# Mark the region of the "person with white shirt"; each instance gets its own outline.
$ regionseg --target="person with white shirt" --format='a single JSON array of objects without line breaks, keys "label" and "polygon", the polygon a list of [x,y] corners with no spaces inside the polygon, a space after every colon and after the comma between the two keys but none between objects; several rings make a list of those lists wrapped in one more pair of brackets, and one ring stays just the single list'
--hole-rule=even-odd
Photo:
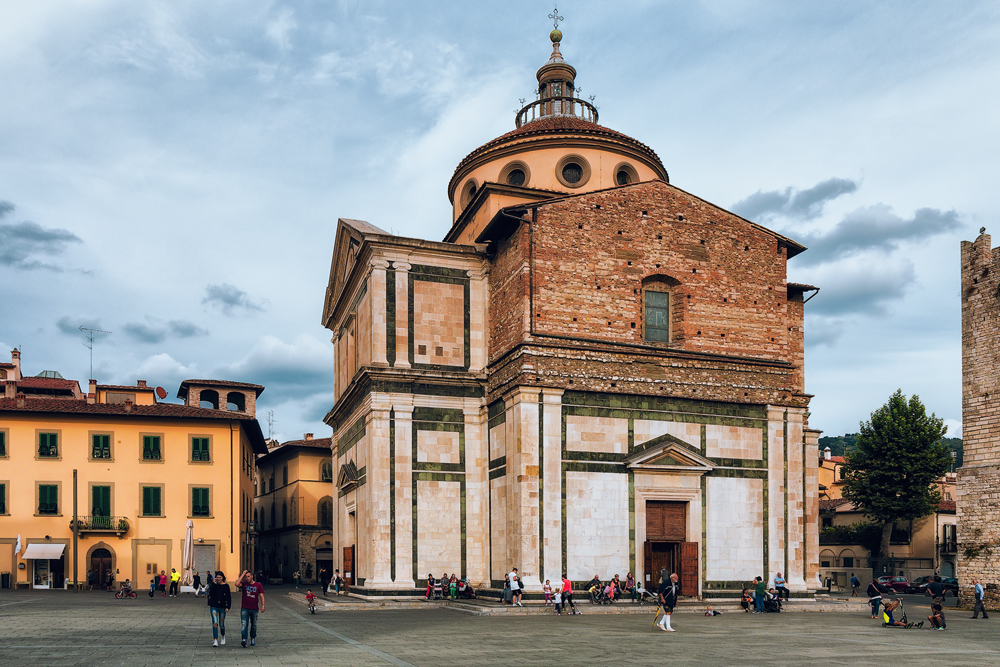
[{"label": "person with white shirt", "polygon": [[523,590],[521,585],[521,581],[518,576],[518,569],[514,567],[509,575],[512,600],[512,606],[523,606],[521,603],[521,598]]},{"label": "person with white shirt", "polygon": [[978,579],[973,578],[975,602],[972,619],[977,619],[981,611],[984,619],[988,619],[989,617],[984,604],[984,588]]}]

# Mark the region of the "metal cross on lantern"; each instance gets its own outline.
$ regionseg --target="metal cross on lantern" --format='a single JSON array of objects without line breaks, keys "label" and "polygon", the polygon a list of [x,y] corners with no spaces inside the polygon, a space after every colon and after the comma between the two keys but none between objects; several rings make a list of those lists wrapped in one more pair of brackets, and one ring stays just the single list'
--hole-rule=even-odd
[{"label": "metal cross on lantern", "polygon": [[557,7],[555,7],[553,13],[548,15],[548,18],[552,19],[553,23],[554,29],[558,29],[558,22],[563,21],[565,17],[559,16]]}]

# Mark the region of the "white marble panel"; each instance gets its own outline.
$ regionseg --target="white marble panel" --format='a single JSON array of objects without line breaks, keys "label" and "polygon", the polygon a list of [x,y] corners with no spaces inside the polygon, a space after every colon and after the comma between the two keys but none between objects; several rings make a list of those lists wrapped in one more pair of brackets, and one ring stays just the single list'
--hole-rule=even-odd
[{"label": "white marble panel", "polygon": [[490,523],[489,530],[491,547],[490,552],[490,568],[491,578],[502,580],[508,564],[507,551],[507,492],[506,477],[499,477],[489,481],[490,505]]},{"label": "white marble panel", "polygon": [[765,576],[763,558],[763,480],[752,479],[712,477],[707,480],[707,515],[706,538],[707,559],[706,578],[711,581],[750,581],[754,576]]},{"label": "white marble panel", "polygon": [[569,415],[566,419],[566,448],[571,451],[581,451],[611,453],[625,453],[627,449],[628,437],[628,421],[624,419]]},{"label": "white marble panel", "polygon": [[461,487],[459,482],[427,481],[417,481],[417,535],[418,577],[425,577],[428,572],[438,576],[442,573],[460,572],[461,566]]},{"label": "white marble panel", "polygon": [[701,424],[692,423],[654,420],[642,420],[636,419],[633,426],[634,445],[640,445],[650,440],[665,434],[670,434],[697,449],[701,449]]},{"label": "white marble panel", "polygon": [[750,459],[758,460],[762,458],[762,442],[763,434],[760,429],[743,427],[708,425],[706,429],[706,456],[712,457]]},{"label": "white marble panel", "polygon": [[629,570],[628,480],[626,475],[609,473],[590,473],[570,471],[566,473],[567,537],[567,563],[568,575],[571,580],[587,580],[598,574],[602,578]]},{"label": "white marble panel", "polygon": [[489,429],[489,459],[494,460],[506,454],[505,440],[506,428],[506,423],[501,423]]},{"label": "white marble panel", "polygon": [[460,463],[460,445],[458,432],[442,431],[433,431],[417,430],[417,462],[446,463]]}]

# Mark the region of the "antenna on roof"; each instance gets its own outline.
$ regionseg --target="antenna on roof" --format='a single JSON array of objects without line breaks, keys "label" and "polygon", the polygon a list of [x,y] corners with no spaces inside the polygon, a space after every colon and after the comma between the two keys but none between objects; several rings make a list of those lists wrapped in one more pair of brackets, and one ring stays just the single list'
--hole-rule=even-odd
[{"label": "antenna on roof", "polygon": [[100,333],[101,334],[110,334],[113,332],[84,327],[85,326],[80,325],[79,330],[86,333],[88,342],[83,345],[90,350],[90,372],[89,379],[94,379],[93,366],[93,358],[94,334]]},{"label": "antenna on roof", "polygon": [[274,414],[273,410],[269,410],[267,414],[267,419],[269,431],[268,434],[268,440],[274,439],[273,438]]}]

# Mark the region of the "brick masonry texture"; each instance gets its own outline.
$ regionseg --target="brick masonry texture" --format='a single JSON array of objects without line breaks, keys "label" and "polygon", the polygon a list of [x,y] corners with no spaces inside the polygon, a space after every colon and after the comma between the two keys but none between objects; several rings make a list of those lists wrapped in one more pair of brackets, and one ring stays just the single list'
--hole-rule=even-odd
[{"label": "brick masonry texture", "polygon": [[961,242],[963,397],[963,467],[959,469],[956,491],[959,548],[958,559],[961,604],[972,605],[971,579],[976,577],[984,584],[989,607],[996,608],[1000,603],[1000,468],[997,462],[1000,457],[1000,381],[996,371],[1000,365],[1000,248],[990,249],[991,237],[983,232],[974,242]]},{"label": "brick masonry texture", "polygon": [[[559,388],[676,396],[804,407],[802,300],[796,294],[790,301],[785,281],[786,246],[781,239],[751,223],[659,180],[554,201],[529,210],[518,230],[498,244],[491,266],[490,378],[487,399],[493,401],[514,386],[539,382]],[[671,292],[671,341],[649,345],[643,339],[643,287],[652,283]]]}]

